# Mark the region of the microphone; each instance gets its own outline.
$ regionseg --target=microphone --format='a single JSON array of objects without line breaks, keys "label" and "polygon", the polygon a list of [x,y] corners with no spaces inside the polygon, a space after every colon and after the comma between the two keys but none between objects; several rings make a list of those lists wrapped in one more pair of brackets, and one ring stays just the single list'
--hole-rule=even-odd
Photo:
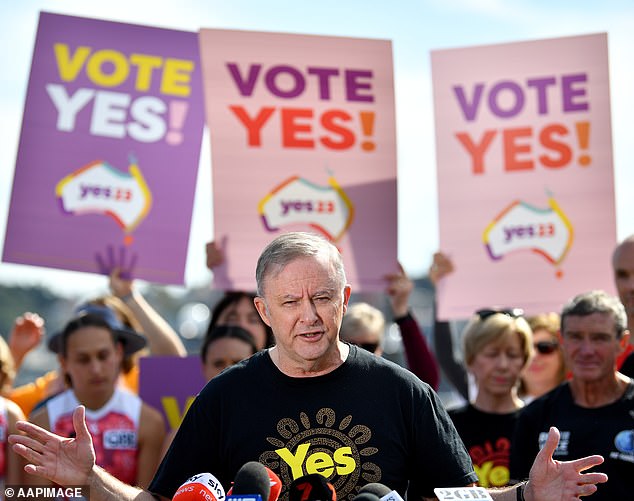
[{"label": "microphone", "polygon": [[337,497],[333,486],[323,475],[314,473],[299,477],[292,482],[289,488],[289,501],[336,501]]},{"label": "microphone", "polygon": [[[227,501],[268,501],[271,491],[271,478],[265,466],[256,461],[250,461],[241,467],[236,474],[233,484],[228,493]],[[280,485],[278,489],[278,497],[281,487],[278,476],[271,472],[277,479],[277,484]]]},{"label": "microphone", "polygon": [[364,486],[359,490],[359,494],[365,493],[369,493],[374,495],[378,497],[382,501],[404,501],[397,491],[389,489],[388,487],[383,484],[379,483],[369,483]]},{"label": "microphone", "polygon": [[377,495],[371,492],[359,492],[353,499],[353,501],[378,501],[381,499]]},{"label": "microphone", "polygon": [[282,483],[278,475],[269,468],[265,467],[267,471],[269,477],[270,485],[270,492],[269,496],[268,501],[277,501],[281,492],[282,488]]},{"label": "microphone", "polygon": [[218,479],[209,473],[199,473],[189,478],[179,488],[173,496],[172,501],[225,501],[225,491]]}]

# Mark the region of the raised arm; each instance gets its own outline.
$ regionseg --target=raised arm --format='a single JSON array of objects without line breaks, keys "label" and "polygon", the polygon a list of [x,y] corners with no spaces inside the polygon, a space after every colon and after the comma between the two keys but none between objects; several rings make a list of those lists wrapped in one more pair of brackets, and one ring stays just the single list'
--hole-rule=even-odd
[{"label": "raised arm", "polygon": [[[446,321],[440,321],[437,319],[436,304],[434,300],[433,316],[434,314],[434,337],[433,335],[434,349],[438,362],[445,375],[454,387],[462,397],[468,400],[468,382],[467,373],[462,361],[456,359],[454,353],[453,338],[450,323]],[[454,268],[452,263],[448,256],[440,252],[434,253],[432,264],[429,270],[429,279],[436,288],[441,280],[452,272]]]},{"label": "raised arm", "polygon": [[408,366],[411,372],[417,375],[421,380],[426,382],[436,390],[439,386],[439,371],[437,362],[427,343],[418,323],[409,310],[409,298],[413,290],[414,284],[405,273],[399,262],[397,273],[386,275],[388,284],[386,292],[390,300],[393,318],[400,330]]},{"label": "raised arm", "polygon": [[110,274],[110,287],[112,294],[121,299],[130,309],[139,322],[148,342],[149,349],[152,355],[166,355],[187,356],[185,347],[175,331],[161,315],[155,310],[135,288],[132,279],[124,277],[119,268],[115,268]]}]

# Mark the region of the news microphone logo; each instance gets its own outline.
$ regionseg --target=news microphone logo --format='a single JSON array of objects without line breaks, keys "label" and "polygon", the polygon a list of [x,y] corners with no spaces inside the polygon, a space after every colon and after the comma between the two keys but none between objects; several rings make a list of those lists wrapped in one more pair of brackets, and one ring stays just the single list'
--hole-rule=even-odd
[{"label": "news microphone logo", "polygon": [[277,478],[276,487],[278,497],[281,486],[279,480],[276,474],[257,461],[251,461],[242,466],[237,472],[233,483],[228,493],[227,501],[267,501],[271,500],[271,491],[272,485]]},{"label": "news microphone logo", "polygon": [[200,473],[191,477],[179,487],[171,501],[225,501],[226,498],[224,489],[218,480],[211,473]]},{"label": "news microphone logo", "polygon": [[270,484],[270,492],[268,501],[277,501],[280,495],[282,488],[282,483],[278,475],[269,468],[265,467],[269,476]]},{"label": "news microphone logo", "polygon": [[337,501],[336,493],[333,485],[321,474],[310,474],[299,477],[292,482],[289,488],[289,501]]}]

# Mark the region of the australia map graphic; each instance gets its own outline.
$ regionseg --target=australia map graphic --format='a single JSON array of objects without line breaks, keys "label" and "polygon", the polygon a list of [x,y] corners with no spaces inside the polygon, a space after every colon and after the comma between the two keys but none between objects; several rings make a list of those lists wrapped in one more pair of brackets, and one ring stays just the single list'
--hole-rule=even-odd
[{"label": "australia map graphic", "polygon": [[123,230],[127,238],[131,238],[130,234],[141,222],[147,216],[152,204],[152,195],[140,170],[135,160],[132,158],[127,172],[123,172],[102,160],[96,160],[82,167],[66,176],[57,183],[55,191],[61,210],[68,215],[99,214],[112,218]]},{"label": "australia map graphic", "polygon": [[326,185],[319,185],[299,176],[292,176],[273,188],[258,204],[258,212],[267,231],[273,232],[278,231],[287,226],[304,224],[317,231],[333,242],[339,241],[354,220],[354,208],[351,201],[331,174]]},{"label": "australia map graphic", "polygon": [[483,242],[489,256],[492,260],[499,260],[512,253],[524,251],[537,253],[554,265],[560,265],[571,247],[574,237],[573,227],[568,218],[553,196],[549,193],[548,206],[544,208],[537,207],[521,200],[515,200],[500,212],[486,228],[483,234]]}]

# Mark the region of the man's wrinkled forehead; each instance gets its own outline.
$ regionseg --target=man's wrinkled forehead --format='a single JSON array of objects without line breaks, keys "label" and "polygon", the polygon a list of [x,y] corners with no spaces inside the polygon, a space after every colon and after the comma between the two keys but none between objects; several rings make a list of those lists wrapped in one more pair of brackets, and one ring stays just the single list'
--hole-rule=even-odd
[{"label": "man's wrinkled forehead", "polygon": [[[273,264],[267,269],[263,279],[263,292],[266,294],[272,280],[284,280],[284,288],[300,288],[304,285],[311,284],[311,288],[316,288],[335,291],[343,287],[345,284],[340,285],[334,264],[327,256],[316,256],[306,257],[304,256],[293,259],[285,264]],[[298,269],[297,265],[301,260],[306,264]]]}]

